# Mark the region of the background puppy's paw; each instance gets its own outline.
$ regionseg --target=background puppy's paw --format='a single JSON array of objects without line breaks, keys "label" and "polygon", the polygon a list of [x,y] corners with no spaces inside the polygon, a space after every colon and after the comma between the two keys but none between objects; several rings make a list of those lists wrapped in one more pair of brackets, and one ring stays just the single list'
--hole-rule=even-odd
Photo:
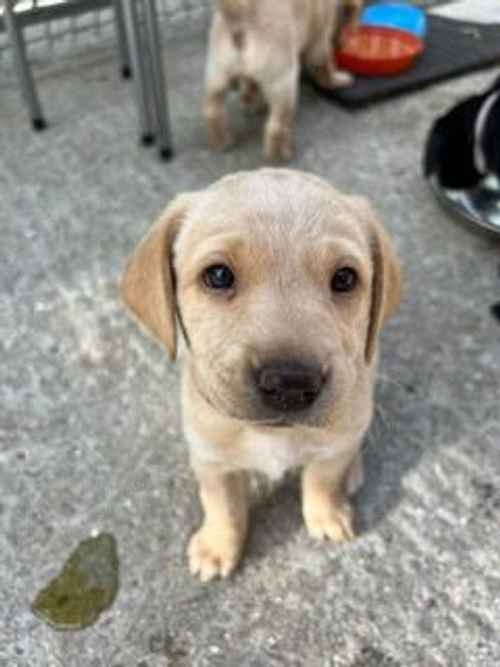
[{"label": "background puppy's paw", "polygon": [[293,151],[289,137],[284,138],[280,135],[278,136],[271,136],[266,139],[264,150],[265,157],[272,162],[289,162],[293,157]]},{"label": "background puppy's paw", "polygon": [[221,124],[212,125],[208,130],[208,139],[210,147],[213,149],[221,152],[232,146],[235,142],[233,134],[228,126],[225,124],[219,123]]},{"label": "background puppy's paw", "polygon": [[220,530],[203,526],[191,538],[188,549],[189,566],[191,574],[199,577],[202,582],[207,582],[217,577],[226,578],[236,567],[240,559],[242,542],[237,535],[224,529]]},{"label": "background puppy's paw", "polygon": [[211,148],[216,151],[222,152],[228,149],[234,145],[234,138],[232,134],[228,131],[226,134],[215,137],[210,137],[209,142]]},{"label": "background puppy's paw", "polygon": [[315,539],[321,540],[328,539],[334,542],[342,542],[354,539],[355,535],[352,524],[353,522],[353,513],[350,505],[346,502],[336,505],[331,500],[323,503],[314,503],[313,507],[304,508],[304,520],[309,535]]},{"label": "background puppy's paw", "polygon": [[347,71],[325,66],[311,68],[310,72],[317,85],[328,90],[333,90],[339,88],[347,87],[353,84],[355,80],[354,76]]},{"label": "background puppy's paw", "polygon": [[348,72],[344,70],[335,70],[331,77],[331,88],[341,88],[351,86],[355,80],[353,75]]}]

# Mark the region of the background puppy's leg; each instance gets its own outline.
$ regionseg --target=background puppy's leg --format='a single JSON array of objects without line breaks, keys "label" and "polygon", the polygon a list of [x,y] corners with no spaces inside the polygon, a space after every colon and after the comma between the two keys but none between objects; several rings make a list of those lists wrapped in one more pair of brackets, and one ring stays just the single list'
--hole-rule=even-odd
[{"label": "background puppy's leg", "polygon": [[313,462],[304,468],[302,475],[302,511],[307,530],[311,536],[317,539],[329,539],[335,542],[340,542],[354,538],[352,509],[346,497],[345,483],[347,474],[353,463],[353,452],[348,455],[340,456],[330,460],[321,460]]},{"label": "background puppy's leg", "polygon": [[208,132],[209,143],[214,149],[222,150],[234,142],[228,123],[225,105],[225,97],[235,75],[235,64],[237,60],[237,53],[227,30],[220,16],[215,16],[210,33],[206,67],[204,113]]},{"label": "background puppy's leg", "polygon": [[201,581],[206,582],[218,576],[226,577],[234,570],[239,561],[246,536],[248,520],[248,478],[246,473],[242,472],[229,473],[220,471],[219,467],[212,465],[197,467],[195,472],[198,480],[200,497],[205,515],[201,528],[191,537],[188,549],[188,554],[191,574],[200,576]]},{"label": "background puppy's leg", "polygon": [[363,0],[342,0],[341,5],[341,24],[339,27],[346,33],[354,31],[359,26],[359,18],[364,4]]},{"label": "background puppy's leg", "polygon": [[204,108],[204,113],[207,127],[209,144],[213,148],[219,150],[223,150],[233,143],[233,137],[228,123],[225,105],[225,97],[230,81],[221,82],[208,82],[207,87]]},{"label": "background puppy's leg", "polygon": [[332,56],[333,46],[333,30],[324,32],[321,38],[310,47],[305,55],[306,65],[310,74],[318,86],[329,89],[333,89],[350,85],[354,82],[354,77],[349,73],[343,70],[338,69]]},{"label": "background puppy's leg", "polygon": [[292,158],[293,153],[291,139],[291,128],[296,108],[298,92],[298,77],[299,73],[298,64],[287,73],[286,78],[262,85],[264,94],[270,108],[264,131],[264,148],[265,156],[271,160],[288,160]]}]

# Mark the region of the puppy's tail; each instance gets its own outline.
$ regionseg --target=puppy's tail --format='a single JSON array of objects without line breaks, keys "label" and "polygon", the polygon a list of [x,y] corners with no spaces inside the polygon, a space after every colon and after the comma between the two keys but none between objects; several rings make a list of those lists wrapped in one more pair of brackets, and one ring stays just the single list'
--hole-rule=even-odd
[{"label": "puppy's tail", "polygon": [[237,48],[242,48],[244,45],[246,24],[252,10],[252,0],[218,0],[218,5],[220,10],[227,22],[233,38],[234,43]]}]

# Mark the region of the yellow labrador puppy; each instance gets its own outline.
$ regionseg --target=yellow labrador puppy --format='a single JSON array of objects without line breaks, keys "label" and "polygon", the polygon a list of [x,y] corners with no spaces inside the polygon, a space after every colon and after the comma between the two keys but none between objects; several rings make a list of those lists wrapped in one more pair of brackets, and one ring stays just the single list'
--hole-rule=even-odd
[{"label": "yellow labrador puppy", "polygon": [[228,175],[203,191],[181,194],[173,200],[129,259],[121,286],[124,300],[146,328],[165,345],[173,360],[180,346],[183,358],[182,393],[183,421],[193,469],[197,478],[205,519],[189,544],[190,570],[204,581],[231,573],[239,561],[248,530],[248,473],[256,470],[276,480],[289,470],[302,468],[302,510],[307,529],[313,538],[341,541],[353,537],[352,516],[347,497],[362,484],[361,445],[373,414],[373,396],[379,330],[400,299],[400,269],[392,244],[365,199],[344,195],[315,175],[290,170],[264,169]]},{"label": "yellow labrador puppy", "polygon": [[353,78],[346,72],[337,70],[332,55],[332,47],[343,8],[348,14],[348,21],[352,26],[356,21],[364,0],[218,0],[211,27],[206,70],[206,94],[204,108],[210,144],[221,150],[233,142],[224,106],[225,96],[234,81],[239,81],[242,89],[242,100],[249,106],[255,106],[256,97],[261,96],[270,109],[265,128],[264,148],[267,158],[275,160],[292,158],[290,134],[298,95],[300,69],[302,62],[320,86],[331,88],[349,85]]}]

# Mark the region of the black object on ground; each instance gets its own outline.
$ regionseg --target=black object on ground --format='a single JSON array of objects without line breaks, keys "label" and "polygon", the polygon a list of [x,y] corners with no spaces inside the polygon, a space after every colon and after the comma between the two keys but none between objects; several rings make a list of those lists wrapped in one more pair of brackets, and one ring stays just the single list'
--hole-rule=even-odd
[{"label": "black object on ground", "polygon": [[431,127],[424,149],[423,162],[423,171],[438,201],[447,209],[469,223],[476,229],[500,236],[500,77],[497,77],[488,88],[460,101],[438,117]]},{"label": "black object on ground", "polygon": [[500,322],[500,302],[497,302],[491,306],[491,312],[494,317]]}]

